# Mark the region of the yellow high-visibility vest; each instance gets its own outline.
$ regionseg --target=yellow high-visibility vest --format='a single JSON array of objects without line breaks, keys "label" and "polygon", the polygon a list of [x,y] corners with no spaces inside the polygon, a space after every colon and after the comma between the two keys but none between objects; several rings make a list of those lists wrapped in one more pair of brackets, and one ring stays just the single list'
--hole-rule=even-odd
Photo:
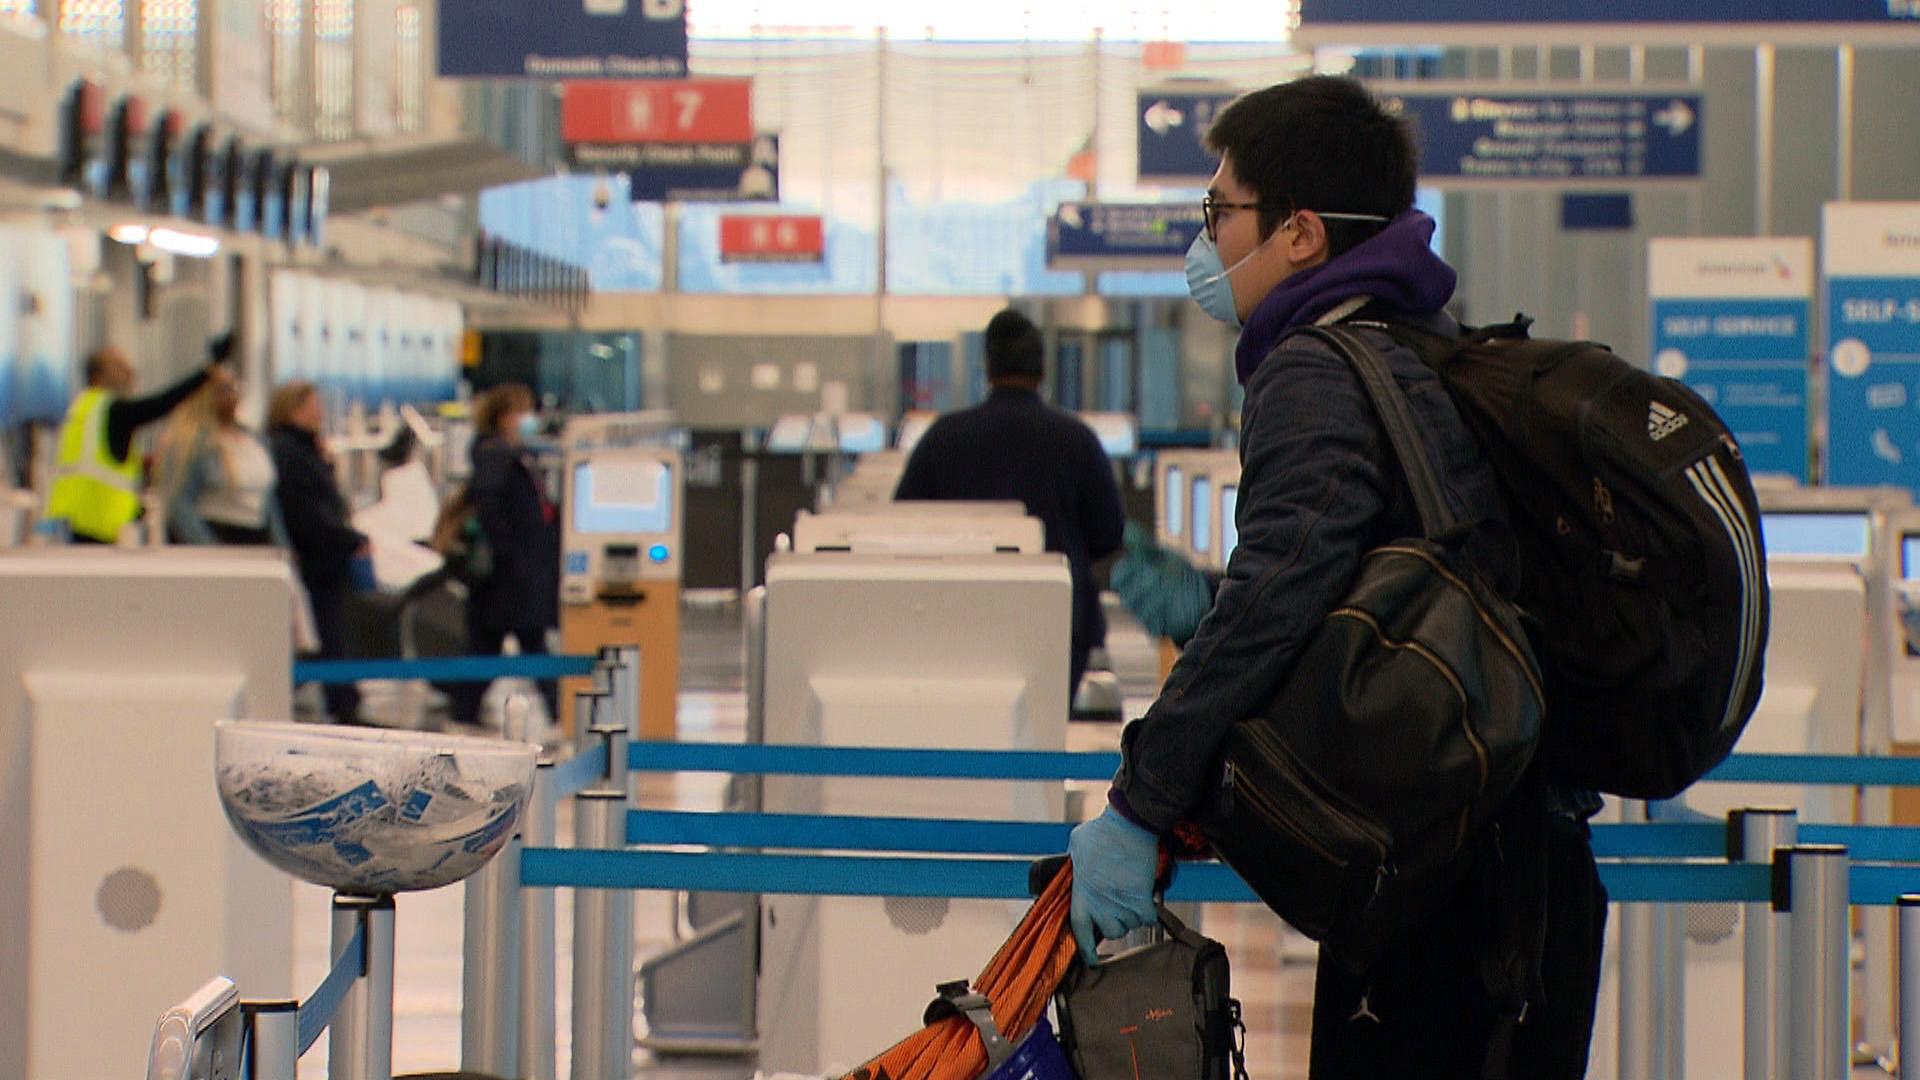
[{"label": "yellow high-visibility vest", "polygon": [[61,426],[53,480],[49,493],[46,517],[67,520],[74,535],[107,543],[116,542],[122,529],[137,519],[141,511],[139,463],[131,459],[116,460],[109,445],[107,418],[111,396],[104,390],[88,389],[75,398]]}]

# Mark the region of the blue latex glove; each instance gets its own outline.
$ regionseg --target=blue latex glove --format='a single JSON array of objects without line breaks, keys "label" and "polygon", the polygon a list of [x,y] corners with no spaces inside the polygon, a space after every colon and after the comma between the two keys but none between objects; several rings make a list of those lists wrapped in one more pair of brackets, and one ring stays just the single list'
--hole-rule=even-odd
[{"label": "blue latex glove", "polygon": [[1123,602],[1153,636],[1168,638],[1181,646],[1191,639],[1214,602],[1214,587],[1208,576],[1174,553],[1156,545],[1151,533],[1134,523],[1126,525],[1125,555],[1112,570],[1111,585]]},{"label": "blue latex glove", "polygon": [[1097,963],[1096,941],[1118,939],[1133,929],[1154,924],[1159,918],[1153,895],[1159,844],[1157,836],[1130,821],[1109,806],[1101,816],[1077,826],[1070,835],[1069,853],[1073,868],[1073,887],[1069,921],[1083,958],[1089,965]]}]

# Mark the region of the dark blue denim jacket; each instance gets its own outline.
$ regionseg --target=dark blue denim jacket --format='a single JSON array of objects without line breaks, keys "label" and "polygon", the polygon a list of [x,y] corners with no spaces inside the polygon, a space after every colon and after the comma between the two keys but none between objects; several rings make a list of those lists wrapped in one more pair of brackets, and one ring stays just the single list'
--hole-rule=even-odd
[{"label": "dark blue denim jacket", "polygon": [[[1291,673],[1300,649],[1355,583],[1363,554],[1391,540],[1418,534],[1421,528],[1398,463],[1360,383],[1345,361],[1319,340],[1297,333],[1283,340],[1247,379],[1240,445],[1242,467],[1236,518],[1239,539],[1211,611],[1184,650],[1152,709],[1124,731],[1124,763],[1115,777],[1111,800],[1127,816],[1163,834],[1198,808],[1217,785],[1218,751],[1231,726],[1264,710]],[[1505,517],[1494,476],[1438,377],[1415,353],[1365,322],[1379,314],[1369,307],[1351,323],[1383,354],[1407,398],[1450,505],[1461,522],[1503,522]],[[1479,531],[1467,552],[1495,582],[1509,581],[1514,568],[1496,529]],[[1454,320],[1443,314],[1391,319],[1450,336],[1460,332]]]}]

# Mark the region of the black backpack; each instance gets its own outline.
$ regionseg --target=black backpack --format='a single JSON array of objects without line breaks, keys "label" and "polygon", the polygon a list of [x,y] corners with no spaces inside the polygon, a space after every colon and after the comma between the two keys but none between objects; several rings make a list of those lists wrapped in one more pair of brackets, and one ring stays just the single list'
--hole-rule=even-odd
[{"label": "black backpack", "polygon": [[1533,640],[1547,684],[1548,717],[1542,751],[1551,776],[1562,781],[1631,798],[1663,800],[1679,793],[1728,756],[1760,698],[1770,599],[1757,500],[1736,440],[1711,408],[1685,384],[1638,369],[1596,343],[1530,339],[1525,315],[1511,323],[1472,330],[1456,340],[1397,325],[1354,322],[1386,330],[1438,372],[1503,487],[1523,574],[1516,600],[1533,618]]}]

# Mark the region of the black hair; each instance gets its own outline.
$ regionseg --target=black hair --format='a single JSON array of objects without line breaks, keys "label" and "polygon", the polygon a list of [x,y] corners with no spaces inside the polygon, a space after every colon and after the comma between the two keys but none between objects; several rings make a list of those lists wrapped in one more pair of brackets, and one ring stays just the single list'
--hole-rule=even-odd
[{"label": "black hair", "polygon": [[[1266,239],[1292,213],[1299,210],[1376,215],[1391,219],[1413,207],[1419,154],[1410,122],[1388,109],[1359,81],[1344,76],[1315,75],[1251,92],[1230,103],[1215,119],[1205,138],[1210,149],[1229,158],[1235,177],[1258,194],[1261,240]],[[1380,231],[1381,222],[1326,220],[1330,256],[1337,256]]]},{"label": "black hair", "polygon": [[1031,320],[1017,310],[1008,308],[994,315],[985,329],[985,341],[987,372],[990,380],[1006,378],[1042,378],[1044,374],[1044,340],[1040,331]]}]

